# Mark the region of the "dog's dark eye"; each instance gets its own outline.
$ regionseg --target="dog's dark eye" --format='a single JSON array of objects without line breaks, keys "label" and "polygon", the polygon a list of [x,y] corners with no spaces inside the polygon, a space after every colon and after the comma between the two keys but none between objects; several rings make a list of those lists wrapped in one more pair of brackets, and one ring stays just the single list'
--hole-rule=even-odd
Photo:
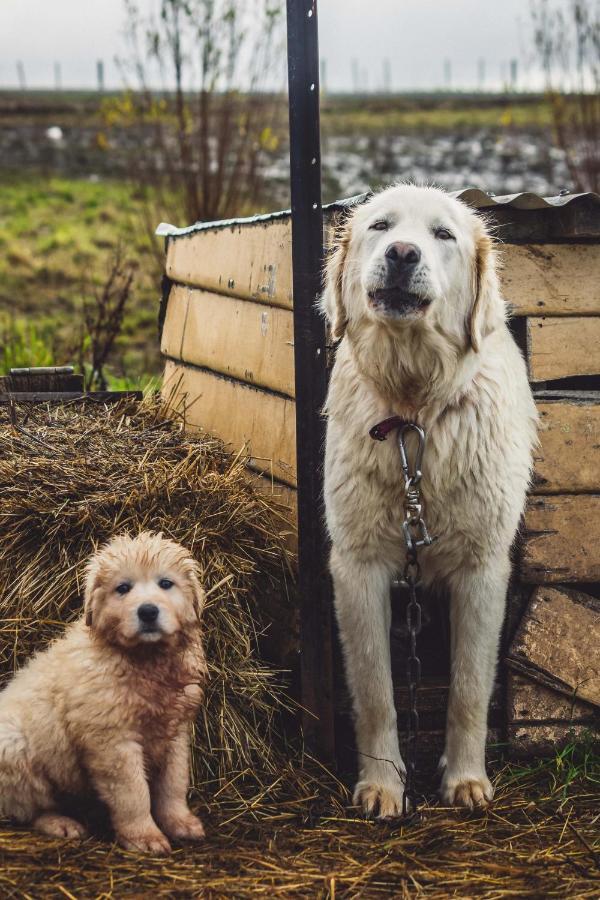
[{"label": "dog's dark eye", "polygon": [[369,226],[370,230],[382,231],[386,231],[389,227],[389,223],[384,220],[378,220]]},{"label": "dog's dark eye", "polygon": [[166,578],[163,578],[159,580],[158,584],[160,588],[164,590],[168,590],[173,587],[174,583],[170,580]]},{"label": "dog's dark eye", "polygon": [[434,233],[435,237],[441,240],[455,240],[455,238],[451,231],[443,227],[439,227],[434,229]]},{"label": "dog's dark eye", "polygon": [[116,587],[115,592],[120,595],[124,595],[130,592],[132,585],[127,582],[122,582]]}]

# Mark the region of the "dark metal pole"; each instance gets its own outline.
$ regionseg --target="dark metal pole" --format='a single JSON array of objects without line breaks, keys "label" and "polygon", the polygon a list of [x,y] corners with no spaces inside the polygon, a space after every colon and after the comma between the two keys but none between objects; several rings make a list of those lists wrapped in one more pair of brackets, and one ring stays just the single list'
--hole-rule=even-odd
[{"label": "dark metal pole", "polygon": [[287,14],[292,234],[298,495],[299,587],[301,610],[301,671],[302,703],[306,710],[304,717],[304,735],[307,746],[322,758],[332,760],[334,756],[331,593],[326,561],[326,544],[322,514],[322,458],[324,439],[324,424],[321,413],[326,391],[326,347],[325,326],[314,305],[320,293],[323,258],[323,218],[321,200],[318,25],[316,0],[287,0]]}]

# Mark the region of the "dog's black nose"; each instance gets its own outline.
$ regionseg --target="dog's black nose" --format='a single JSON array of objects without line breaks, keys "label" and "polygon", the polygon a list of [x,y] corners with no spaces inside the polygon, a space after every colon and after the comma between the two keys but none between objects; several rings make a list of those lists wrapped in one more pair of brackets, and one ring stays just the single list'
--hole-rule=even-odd
[{"label": "dog's black nose", "polygon": [[140,621],[146,624],[151,624],[155,622],[159,614],[159,609],[156,605],[149,603],[144,603],[138,607],[137,613]]},{"label": "dog's black nose", "polygon": [[398,271],[402,271],[414,266],[421,260],[421,252],[419,247],[414,244],[397,241],[390,244],[385,251],[385,256],[391,266]]}]

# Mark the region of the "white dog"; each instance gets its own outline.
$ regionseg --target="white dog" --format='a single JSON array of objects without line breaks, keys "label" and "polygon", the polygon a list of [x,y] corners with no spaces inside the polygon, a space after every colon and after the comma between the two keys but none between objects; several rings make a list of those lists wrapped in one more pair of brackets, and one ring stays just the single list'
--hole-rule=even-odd
[{"label": "white dog", "polygon": [[426,522],[437,543],[420,550],[424,584],[445,583],[451,596],[452,666],[441,796],[447,804],[484,807],[494,795],[485,767],[487,712],[495,674],[510,568],[510,551],[524,506],[536,436],[536,414],[523,359],[509,332],[496,271],[496,253],[483,221],[466,206],[438,189],[399,184],[378,194],[352,212],[337,238],[327,266],[322,306],[335,338],[340,338],[325,411],[328,418],[325,470],[326,517],[332,544],[330,565],[348,682],[353,700],[360,769],[354,800],[366,813],[386,817],[398,815],[402,809],[404,764],[400,756],[390,666],[390,581],[403,566],[403,481],[397,441],[373,442],[368,431],[380,421],[395,414],[422,425],[428,434],[422,484]]}]

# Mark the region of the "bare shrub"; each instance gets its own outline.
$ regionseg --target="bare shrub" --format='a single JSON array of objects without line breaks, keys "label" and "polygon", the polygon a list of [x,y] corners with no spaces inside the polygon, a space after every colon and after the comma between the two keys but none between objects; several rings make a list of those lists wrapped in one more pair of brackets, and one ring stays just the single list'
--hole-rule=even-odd
[{"label": "bare shrub", "polygon": [[572,178],[579,191],[600,191],[600,0],[570,0],[566,6],[553,0],[532,0],[531,6],[536,54],[544,72],[547,92],[551,107],[556,141],[565,154]]},{"label": "bare shrub", "polygon": [[101,286],[93,285],[86,281],[82,288],[80,333],[74,353],[80,368],[85,374],[85,390],[106,390],[108,386],[106,367],[122,328],[123,321],[133,282],[135,270],[135,264],[125,258],[122,250],[119,246],[110,260],[105,280]]},{"label": "bare shrub", "polygon": [[128,128],[137,138],[129,169],[145,204],[145,223],[150,235],[161,218],[187,223],[229,217],[260,205],[266,161],[277,150],[285,119],[285,104],[274,88],[283,82],[283,20],[281,0],[161,0],[158,20],[143,19],[134,0],[125,0],[128,58],[119,62],[129,89],[120,99],[104,101],[105,124],[110,127]]}]

